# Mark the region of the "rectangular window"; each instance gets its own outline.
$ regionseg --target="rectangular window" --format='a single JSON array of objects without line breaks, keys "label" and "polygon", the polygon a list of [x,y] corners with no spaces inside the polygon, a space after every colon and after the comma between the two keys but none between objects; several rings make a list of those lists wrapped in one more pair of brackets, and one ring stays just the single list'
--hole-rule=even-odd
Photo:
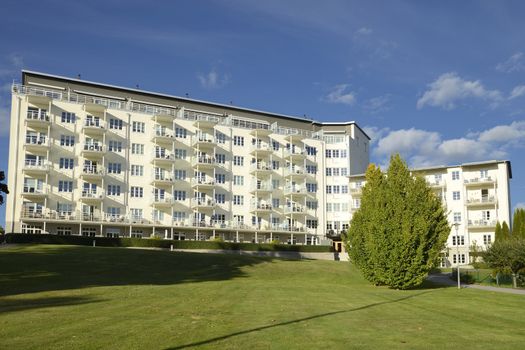
[{"label": "rectangular window", "polygon": [[224,174],[215,174],[215,179],[218,184],[224,184],[226,181],[226,175]]},{"label": "rectangular window", "polygon": [[132,124],[132,132],[139,133],[145,133],[145,123],[143,122],[133,121]]},{"label": "rectangular window", "polygon": [[130,169],[131,175],[132,176],[143,176],[144,172],[144,166],[142,165],[131,165],[131,171]]},{"label": "rectangular window", "polygon": [[63,146],[71,147],[74,146],[75,142],[75,137],[70,135],[61,135],[60,140],[60,145]]},{"label": "rectangular window", "polygon": [[280,208],[280,199],[278,198],[272,198],[272,207],[273,209],[277,209]]},{"label": "rectangular window", "polygon": [[484,179],[488,178],[488,170],[481,170],[480,173],[480,178]]},{"label": "rectangular window", "polygon": [[182,222],[186,220],[186,216],[187,217],[185,212],[178,211],[174,211],[176,212],[173,212],[173,221],[178,222]]},{"label": "rectangular window", "polygon": [[136,221],[142,220],[143,216],[143,209],[135,208],[130,208],[130,212],[131,220]]},{"label": "rectangular window", "polygon": [[279,170],[280,166],[280,162],[275,160],[272,160],[272,169],[275,170]]},{"label": "rectangular window", "polygon": [[317,166],[315,165],[306,165],[306,170],[308,174],[316,174],[317,172]]},{"label": "rectangular window", "polygon": [[333,194],[339,194],[340,192],[340,185],[334,185],[332,186],[333,190]]},{"label": "rectangular window", "polygon": [[327,167],[325,171],[327,177],[328,176],[332,176],[332,168]]},{"label": "rectangular window", "polygon": [[180,159],[185,160],[187,156],[187,151],[184,149],[175,149],[175,154],[174,152],[175,158],[176,159]]},{"label": "rectangular window", "polygon": [[66,181],[60,180],[58,184],[58,191],[61,192],[72,192],[73,190],[73,182],[71,181]]},{"label": "rectangular window", "polygon": [[133,198],[143,198],[143,187],[132,186],[130,190],[130,196]]},{"label": "rectangular window", "polygon": [[238,186],[244,186],[244,176],[236,175],[234,175],[233,178],[233,185]]},{"label": "rectangular window", "polygon": [[109,129],[123,130],[122,129],[123,124],[122,120],[115,118],[111,118],[109,121]]},{"label": "rectangular window", "polygon": [[179,201],[183,201],[186,200],[186,191],[176,190],[175,190],[173,195],[174,199],[175,200]]},{"label": "rectangular window", "polygon": [[112,196],[120,196],[121,192],[120,189],[120,185],[116,185],[108,184],[107,189],[107,195]]},{"label": "rectangular window", "polygon": [[185,128],[177,127],[175,129],[175,137],[178,138],[187,138],[187,130]]},{"label": "rectangular window", "polygon": [[459,171],[452,171],[452,180],[459,180]]},{"label": "rectangular window", "polygon": [[331,185],[327,185],[326,188],[326,192],[327,194],[331,194],[332,192],[332,187]]},{"label": "rectangular window", "polygon": [[233,204],[236,205],[244,205],[244,196],[240,195],[234,195],[233,198]]},{"label": "rectangular window", "polygon": [[275,151],[279,151],[280,147],[280,145],[278,141],[272,140],[271,142],[273,150]]},{"label": "rectangular window", "polygon": [[224,154],[217,154],[215,155],[216,161],[219,164],[225,164],[226,159],[226,155]]},{"label": "rectangular window", "polygon": [[333,168],[332,171],[332,176],[338,176],[340,175],[339,170],[339,168]]},{"label": "rectangular window", "polygon": [[342,185],[341,188],[341,193],[343,194],[347,194],[348,192],[348,185]]},{"label": "rectangular window", "polygon": [[348,168],[343,168],[339,169],[341,170],[340,172],[341,176],[348,176]]},{"label": "rectangular window", "polygon": [[121,163],[110,163],[112,162],[108,163],[108,173],[119,174],[121,174]]},{"label": "rectangular window", "polygon": [[225,144],[226,140],[226,135],[224,133],[217,131],[216,131],[215,136],[216,138],[216,142],[219,144]]},{"label": "rectangular window", "polygon": [[485,234],[483,237],[484,244],[486,245],[490,245],[492,242],[492,235],[488,234]]},{"label": "rectangular window", "polygon": [[236,146],[244,146],[244,137],[240,136],[234,136],[233,139],[233,144]]},{"label": "rectangular window", "polygon": [[306,183],[307,192],[312,193],[318,192],[317,191],[317,184],[313,183]]},{"label": "rectangular window", "polygon": [[317,154],[317,149],[315,147],[309,146],[305,146],[305,148],[307,155],[314,156]]},{"label": "rectangular window", "polygon": [[61,117],[61,122],[64,123],[75,123],[76,119],[76,117],[75,113],[67,112],[62,112]]},{"label": "rectangular window", "polygon": [[339,158],[339,150],[332,150],[332,158]]},{"label": "rectangular window", "polygon": [[122,152],[122,142],[120,141],[109,140],[108,145],[108,150],[111,152]]},{"label": "rectangular window", "polygon": [[215,195],[215,199],[218,204],[224,204],[226,199],[226,195],[225,194],[221,194],[217,193]]},{"label": "rectangular window", "polygon": [[142,155],[144,154],[144,144],[132,143],[131,153],[133,154]]},{"label": "rectangular window", "polygon": [[452,244],[453,246],[460,245],[460,246],[464,245],[464,236],[459,236],[459,235],[457,236],[452,236]]},{"label": "rectangular window", "polygon": [[67,215],[71,215],[72,213],[72,204],[70,203],[58,203],[57,201],[57,212],[62,216]]},{"label": "rectangular window", "polygon": [[347,150],[341,150],[340,153],[340,157],[343,158],[347,158]]},{"label": "rectangular window", "polygon": [[59,163],[59,168],[62,169],[73,169],[74,165],[74,159],[70,158],[60,158]]},{"label": "rectangular window", "polygon": [[453,200],[460,200],[460,192],[458,191],[454,191],[452,192],[453,196]]},{"label": "rectangular window", "polygon": [[243,166],[244,164],[244,157],[240,156],[235,156],[234,155],[233,160],[234,165],[239,166]]},{"label": "rectangular window", "polygon": [[330,150],[326,150],[325,153],[325,157],[327,158],[331,158],[332,156],[332,151]]},{"label": "rectangular window", "polygon": [[176,180],[186,180],[187,175],[186,174],[186,170],[176,169],[175,168],[174,175],[176,176],[174,176]]},{"label": "rectangular window", "polygon": [[58,226],[57,229],[57,233],[58,235],[69,236],[72,234],[72,229],[73,228],[69,227]]},{"label": "rectangular window", "polygon": [[456,223],[460,223],[461,221],[461,212],[454,212],[453,217],[454,222]]}]

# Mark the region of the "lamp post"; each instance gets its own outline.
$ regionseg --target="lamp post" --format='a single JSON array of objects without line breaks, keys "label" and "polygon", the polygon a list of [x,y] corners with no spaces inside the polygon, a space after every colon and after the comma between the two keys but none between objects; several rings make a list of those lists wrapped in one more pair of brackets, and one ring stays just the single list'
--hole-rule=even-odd
[{"label": "lamp post", "polygon": [[462,288],[461,287],[460,282],[460,268],[459,249],[459,243],[458,228],[460,224],[456,222],[453,225],[455,229],[456,237],[455,236],[456,249],[457,269],[457,281],[458,289]]}]

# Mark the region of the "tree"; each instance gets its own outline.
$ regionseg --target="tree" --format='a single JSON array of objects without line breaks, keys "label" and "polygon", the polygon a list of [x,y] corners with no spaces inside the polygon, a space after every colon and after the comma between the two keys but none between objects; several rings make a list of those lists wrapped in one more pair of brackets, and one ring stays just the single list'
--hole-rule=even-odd
[{"label": "tree", "polygon": [[504,220],[503,222],[501,232],[501,236],[502,240],[506,240],[510,238],[511,237],[510,232],[510,230],[508,225]]},{"label": "tree", "polygon": [[520,237],[524,239],[525,239],[525,209],[521,208],[517,208],[514,213],[513,217],[512,234],[513,237]]},{"label": "tree", "polygon": [[501,240],[496,240],[486,251],[483,255],[485,261],[490,267],[500,271],[512,273],[513,283],[513,287],[517,288],[517,277],[520,271],[525,268],[525,240],[520,238],[511,238],[513,239]]},{"label": "tree", "polygon": [[450,232],[450,228],[441,201],[433,192],[423,178],[412,175],[399,154],[391,157],[388,173],[383,175],[380,168],[370,165],[366,173],[366,184],[363,189],[360,209],[354,214],[346,242],[351,261],[359,268],[365,278],[377,285],[387,285],[394,288],[406,289],[420,285],[436,262]]},{"label": "tree", "polygon": [[3,182],[5,179],[5,175],[4,171],[0,171],[0,204],[1,206],[4,202],[4,195],[2,194],[7,194],[9,193],[7,184],[3,183]]},{"label": "tree", "polygon": [[495,232],[495,241],[501,240],[502,238],[502,227],[499,221],[498,221],[496,225]]}]

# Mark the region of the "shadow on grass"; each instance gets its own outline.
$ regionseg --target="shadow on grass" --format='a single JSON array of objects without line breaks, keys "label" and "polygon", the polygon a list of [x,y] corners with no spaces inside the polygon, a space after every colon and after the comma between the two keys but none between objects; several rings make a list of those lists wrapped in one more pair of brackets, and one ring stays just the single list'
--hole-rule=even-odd
[{"label": "shadow on grass", "polygon": [[275,324],[267,325],[241,331],[201,341],[168,348],[165,350],[171,350],[182,349],[192,347],[200,346],[234,337],[277,327],[285,326],[302,322],[325,317],[341,314],[349,313],[363,310],[387,304],[390,304],[399,302],[419,296],[431,292],[421,292],[416,294],[412,294],[401,298],[374,303],[355,308],[324,313],[287,321]]},{"label": "shadow on grass", "polygon": [[247,276],[241,268],[271,261],[270,258],[213,254],[185,253],[117,248],[99,248],[72,246],[50,246],[46,245],[30,246],[25,245],[0,250],[0,297],[28,293],[74,289],[99,286],[150,285],[167,285],[181,283],[190,283],[227,280]]},{"label": "shadow on grass", "polygon": [[25,298],[21,299],[6,299],[0,300],[0,314],[29,310],[30,309],[36,309],[52,307],[56,307],[78,305],[107,301],[102,299],[97,299],[82,297],[49,297],[47,298],[37,298],[29,299]]}]

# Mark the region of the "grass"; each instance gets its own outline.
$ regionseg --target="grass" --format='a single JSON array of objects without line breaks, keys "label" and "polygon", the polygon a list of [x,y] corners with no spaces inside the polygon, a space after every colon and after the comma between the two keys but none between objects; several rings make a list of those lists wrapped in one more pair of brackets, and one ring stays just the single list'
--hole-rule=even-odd
[{"label": "grass", "polygon": [[184,348],[325,349],[404,349],[425,348],[514,349],[521,348],[525,339],[524,297],[476,290],[450,288],[428,285],[416,290],[400,291],[369,285],[349,263],[321,261],[290,261],[230,255],[175,253],[156,251],[68,246],[34,245],[0,249],[0,348],[5,349],[176,349]]}]

